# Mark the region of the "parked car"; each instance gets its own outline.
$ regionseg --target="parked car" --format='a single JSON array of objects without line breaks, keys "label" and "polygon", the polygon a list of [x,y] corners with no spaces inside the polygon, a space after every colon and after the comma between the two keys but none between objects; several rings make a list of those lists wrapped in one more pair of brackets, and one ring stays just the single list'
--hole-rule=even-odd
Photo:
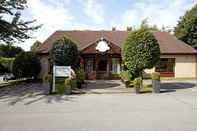
[{"label": "parked car", "polygon": [[15,79],[14,75],[11,73],[6,73],[0,76],[0,81],[6,81]]}]

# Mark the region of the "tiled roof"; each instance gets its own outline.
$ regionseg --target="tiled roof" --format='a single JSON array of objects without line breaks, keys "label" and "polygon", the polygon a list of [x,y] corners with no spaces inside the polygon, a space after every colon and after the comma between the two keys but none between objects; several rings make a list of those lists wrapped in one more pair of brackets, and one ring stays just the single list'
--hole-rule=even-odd
[{"label": "tiled roof", "polygon": [[[55,32],[46,40],[39,46],[38,51],[40,53],[48,53],[51,48],[53,43],[60,38],[64,36],[70,39],[77,44],[77,45],[80,51],[92,44],[96,41],[100,39],[102,37],[106,39],[120,47],[122,47],[122,45],[126,39],[128,35],[128,31],[92,31],[87,30],[83,31],[57,31]],[[155,32],[154,35],[157,40],[158,40],[160,47],[161,53],[164,54],[195,54],[197,53],[195,49],[194,49],[190,46],[179,40],[174,36],[166,32]]]}]

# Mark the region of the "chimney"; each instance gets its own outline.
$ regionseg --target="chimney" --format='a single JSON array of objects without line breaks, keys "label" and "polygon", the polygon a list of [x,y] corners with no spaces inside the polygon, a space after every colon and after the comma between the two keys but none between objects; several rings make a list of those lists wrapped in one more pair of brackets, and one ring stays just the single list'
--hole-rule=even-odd
[{"label": "chimney", "polygon": [[112,27],[112,31],[116,31],[116,27]]},{"label": "chimney", "polygon": [[127,29],[127,31],[132,31],[132,27],[128,26]]}]

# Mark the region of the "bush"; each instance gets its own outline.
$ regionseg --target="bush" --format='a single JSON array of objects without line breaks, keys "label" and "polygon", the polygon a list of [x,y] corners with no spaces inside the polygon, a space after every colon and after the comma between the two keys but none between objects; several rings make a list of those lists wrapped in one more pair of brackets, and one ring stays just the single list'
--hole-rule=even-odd
[{"label": "bush", "polygon": [[160,80],[160,73],[159,72],[155,72],[151,74],[151,79],[154,80]]},{"label": "bush", "polygon": [[80,64],[79,65],[80,59],[80,58],[79,54],[78,49],[75,43],[68,39],[64,37],[58,40],[54,43],[51,51],[50,52],[51,57],[53,61],[54,64],[55,62],[55,65],[62,66],[70,66],[74,69],[78,68]]},{"label": "bush", "polygon": [[65,92],[65,85],[63,84],[58,84],[55,88],[55,93],[62,94],[66,93]]},{"label": "bush", "polygon": [[84,81],[85,79],[85,71],[83,69],[79,68],[74,72],[76,72],[76,76],[77,80],[79,80]]},{"label": "bush", "polygon": [[14,61],[13,66],[13,73],[15,77],[19,78],[28,77],[26,78],[31,77],[37,78],[35,77],[40,73],[41,67],[40,61],[38,57],[35,53],[29,52],[24,52],[20,54],[19,54]]},{"label": "bush", "polygon": [[159,45],[157,41],[152,33],[148,27],[144,27],[143,24],[140,29],[130,32],[124,44],[122,58],[123,56],[123,60],[126,67],[133,76],[134,78],[139,77],[144,69],[149,69],[155,66],[159,60],[160,58],[160,50]]},{"label": "bush", "polygon": [[13,62],[15,58],[10,58],[0,57],[0,74],[7,73],[8,73],[12,72],[12,68]]},{"label": "bush", "polygon": [[121,78],[124,80],[132,80],[133,78],[132,74],[127,70],[123,71],[120,73]]},{"label": "bush", "polygon": [[133,85],[140,85],[142,80],[142,79],[138,77],[139,78],[135,78],[133,81]]},{"label": "bush", "polygon": [[77,88],[77,80],[74,79],[70,81],[70,83],[72,90],[76,90]]}]

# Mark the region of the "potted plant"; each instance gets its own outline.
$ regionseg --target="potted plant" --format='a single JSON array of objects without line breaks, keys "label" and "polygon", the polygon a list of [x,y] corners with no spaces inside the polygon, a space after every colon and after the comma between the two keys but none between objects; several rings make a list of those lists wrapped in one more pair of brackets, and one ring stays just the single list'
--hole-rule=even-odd
[{"label": "potted plant", "polygon": [[140,87],[142,79],[140,78],[136,78],[133,82],[134,88],[134,92],[137,94],[141,93],[140,92]]},{"label": "potted plant", "polygon": [[130,84],[131,78],[132,80],[132,76],[131,73],[127,70],[123,70],[125,71],[122,71],[120,75],[121,75],[121,79],[123,83],[124,83],[126,88],[128,88]]},{"label": "potted plant", "polygon": [[155,72],[151,74],[152,84],[154,94],[155,93],[160,93],[160,73],[156,72]]},{"label": "potted plant", "polygon": [[76,70],[76,76],[77,82],[77,86],[80,90],[82,87],[83,82],[84,84],[85,78],[85,73],[83,69],[80,68]]}]

